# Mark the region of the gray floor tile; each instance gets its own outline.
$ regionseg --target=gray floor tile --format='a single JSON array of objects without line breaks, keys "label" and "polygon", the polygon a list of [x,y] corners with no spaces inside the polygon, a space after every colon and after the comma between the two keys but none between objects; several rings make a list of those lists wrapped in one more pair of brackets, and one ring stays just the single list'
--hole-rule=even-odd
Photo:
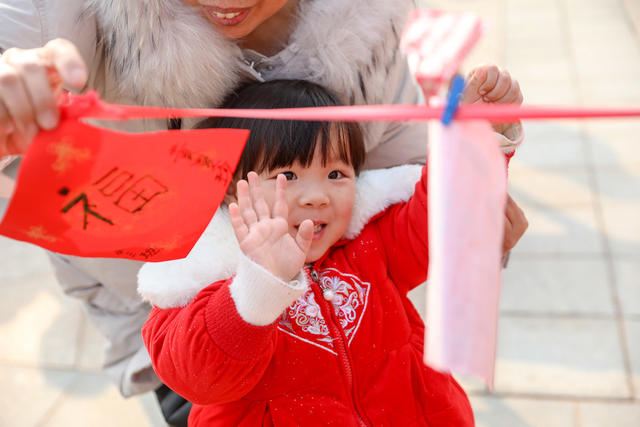
[{"label": "gray floor tile", "polygon": [[587,162],[582,132],[579,126],[571,123],[528,122],[524,124],[525,141],[518,149],[516,155],[511,159],[510,170],[516,170],[524,166],[530,168],[538,168],[542,170],[551,169],[585,169]]},{"label": "gray floor tile", "polygon": [[526,200],[530,203],[558,206],[591,206],[594,199],[590,177],[586,168],[573,170],[553,169],[542,169],[520,165],[514,165],[509,172],[509,189],[511,196],[516,200]]},{"label": "gray floor tile", "polygon": [[636,402],[628,402],[624,403],[581,403],[579,406],[580,427],[600,427],[605,426],[628,427],[637,427],[640,423],[640,403]]},{"label": "gray floor tile", "polygon": [[606,231],[610,242],[611,248],[614,253],[623,253],[636,254],[640,253],[640,170],[601,170],[596,170],[597,186],[599,191]]},{"label": "gray floor tile", "polygon": [[[583,78],[580,82],[580,95],[585,105],[619,107],[637,105],[640,98],[640,88],[636,80],[621,79],[617,80],[605,80],[601,77],[596,76],[592,78]],[[607,59],[601,59],[603,62]]]},{"label": "gray floor tile", "polygon": [[523,318],[519,318],[500,316],[498,355],[496,382],[496,392],[505,392],[535,394],[548,397],[556,395],[594,397],[631,397],[625,374],[616,322],[611,320]]},{"label": "gray floor tile", "polygon": [[0,383],[2,387],[2,397],[0,401],[0,425],[10,427],[35,427],[46,414],[53,409],[64,394],[66,390],[80,374],[74,372],[43,370],[0,365]]},{"label": "gray floor tile", "polygon": [[634,385],[635,397],[636,400],[640,400],[640,319],[635,320],[627,320],[624,325],[625,328],[626,338],[630,358],[632,373],[632,380]]},{"label": "gray floor tile", "polygon": [[[553,76],[554,86],[553,92],[548,90],[548,82],[549,78],[529,77],[525,73],[521,79],[518,74],[514,74],[523,88],[523,92],[526,97],[525,104],[532,105],[540,105],[565,106],[578,104],[580,100],[580,94],[579,89],[574,83],[573,78],[565,76]],[[507,60],[506,64],[511,68],[513,68],[511,63]]]},{"label": "gray floor tile", "polygon": [[10,280],[32,275],[52,274],[52,269],[45,251],[33,245],[0,236],[0,253],[2,253],[2,258],[0,261],[0,283]]},{"label": "gray floor tile", "polygon": [[614,254],[627,254],[640,255],[640,201],[629,201],[625,202],[619,201],[611,201],[609,202],[603,202],[603,216],[611,249]]},{"label": "gray floor tile", "polygon": [[[640,257],[634,256],[615,256],[613,263],[615,271],[616,286],[623,314],[627,316],[638,316],[640,319]],[[638,338],[640,341],[640,334]]]},{"label": "gray floor tile", "polygon": [[503,398],[492,396],[472,396],[470,398],[478,427],[570,427],[574,425],[574,411],[572,403],[562,402],[555,402],[550,400]]},{"label": "gray floor tile", "polygon": [[154,395],[149,393],[124,400],[105,375],[82,374],[76,380],[46,419],[41,420],[41,426],[46,427],[88,426],[95,427],[109,427],[113,426],[124,427],[161,427],[165,425]]},{"label": "gray floor tile", "polygon": [[616,170],[640,170],[640,151],[637,146],[637,135],[640,135],[640,121],[632,119],[611,119],[609,120],[595,120],[585,124],[586,138],[591,154],[590,156],[594,165],[598,168],[604,168]]},{"label": "gray floor tile", "polygon": [[507,267],[504,271],[501,298],[501,310],[507,312],[567,314],[588,315],[586,314],[614,315],[614,309],[610,286],[604,258],[598,256],[575,259],[547,257],[542,258],[522,256],[514,253]]},{"label": "gray floor tile", "polygon": [[54,278],[50,275],[46,275],[12,280],[3,283],[3,297],[0,301],[0,335],[4,341],[0,349],[0,362],[17,362],[37,366],[51,366],[71,368],[75,365],[81,308],[77,302],[62,295]]},{"label": "gray floor tile", "polygon": [[519,188],[512,191],[521,191],[519,197],[514,197],[515,201],[521,206],[529,222],[529,227],[515,249],[514,253],[530,254],[545,254],[554,255],[571,253],[572,254],[602,254],[604,249],[594,211],[591,206],[572,206],[568,207],[535,205],[535,201],[525,196],[524,190]]}]

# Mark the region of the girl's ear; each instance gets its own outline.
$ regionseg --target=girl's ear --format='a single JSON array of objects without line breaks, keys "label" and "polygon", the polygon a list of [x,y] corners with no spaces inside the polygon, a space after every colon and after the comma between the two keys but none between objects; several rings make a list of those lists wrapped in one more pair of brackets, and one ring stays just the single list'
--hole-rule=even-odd
[{"label": "girl's ear", "polygon": [[237,180],[234,179],[230,184],[227,189],[227,190],[223,199],[223,202],[228,205],[231,203],[237,203],[236,192],[236,190]]}]

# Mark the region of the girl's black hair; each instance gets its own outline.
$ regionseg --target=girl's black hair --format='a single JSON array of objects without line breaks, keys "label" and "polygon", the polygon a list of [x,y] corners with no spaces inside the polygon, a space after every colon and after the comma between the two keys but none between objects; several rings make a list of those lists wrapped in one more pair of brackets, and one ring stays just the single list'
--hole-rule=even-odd
[{"label": "girl's black hair", "polygon": [[[310,165],[318,143],[321,143],[320,150],[324,165],[332,154],[353,167],[357,175],[366,156],[362,131],[356,122],[321,122],[286,120],[276,120],[218,117],[213,117],[201,121],[195,128],[234,128],[251,130],[235,175],[245,179],[249,171],[260,173],[267,170],[291,166],[296,160],[305,166]],[[242,86],[227,98],[220,107],[234,109],[261,109],[318,107],[342,105],[335,95],[319,85],[304,80],[276,80],[267,82],[253,82]]]}]

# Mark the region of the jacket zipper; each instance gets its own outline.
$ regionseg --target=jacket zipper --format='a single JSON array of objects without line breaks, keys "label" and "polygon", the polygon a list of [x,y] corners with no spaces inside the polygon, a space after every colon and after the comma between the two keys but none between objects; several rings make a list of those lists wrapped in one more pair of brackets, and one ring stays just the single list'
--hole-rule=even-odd
[{"label": "jacket zipper", "polygon": [[347,384],[348,391],[350,395],[354,411],[361,426],[368,426],[369,424],[365,422],[364,418],[358,404],[353,376],[352,363],[350,359],[346,342],[346,338],[344,335],[337,319],[331,303],[324,298],[323,291],[318,281],[319,277],[317,272],[312,266],[309,271],[312,282],[312,288],[316,298],[321,306],[322,310],[330,316],[324,315],[333,340],[338,357],[342,365]]}]

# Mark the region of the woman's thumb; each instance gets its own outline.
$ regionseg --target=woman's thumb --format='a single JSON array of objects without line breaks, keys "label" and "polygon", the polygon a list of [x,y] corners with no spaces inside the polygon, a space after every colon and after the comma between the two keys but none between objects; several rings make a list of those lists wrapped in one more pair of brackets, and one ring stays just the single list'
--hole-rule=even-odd
[{"label": "woman's thumb", "polygon": [[83,59],[76,47],[70,41],[63,39],[54,39],[47,43],[42,50],[42,54],[49,63],[52,69],[49,70],[49,78],[52,85],[63,83],[75,89],[81,89],[86,85],[88,77],[87,69]]}]

